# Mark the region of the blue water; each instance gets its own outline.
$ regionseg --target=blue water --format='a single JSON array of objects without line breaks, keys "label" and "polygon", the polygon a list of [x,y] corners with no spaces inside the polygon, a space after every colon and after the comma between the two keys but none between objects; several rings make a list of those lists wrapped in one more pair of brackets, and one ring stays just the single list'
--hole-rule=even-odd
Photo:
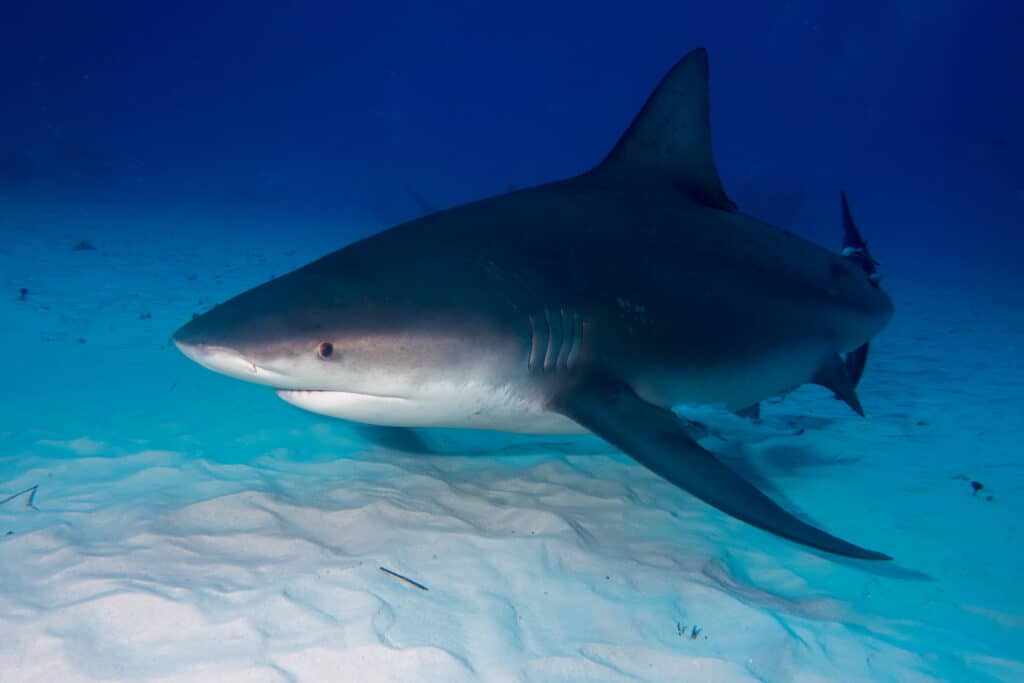
[{"label": "blue water", "polygon": [[[513,680],[1024,681],[1024,559],[1020,551],[1024,471],[1018,436],[1024,413],[1022,227],[1024,223],[1024,95],[1019,85],[1024,9],[1017,3],[897,2],[855,3],[445,3],[180,4],[35,2],[5,6],[0,19],[0,314],[5,378],[0,394],[0,501],[0,569],[0,681],[107,680]],[[726,190],[742,209],[833,248],[840,242],[838,191],[844,187],[897,305],[897,318],[876,343],[860,395],[870,417],[863,422],[813,388],[768,406],[759,428],[724,419],[733,436],[715,446],[750,459],[788,496],[849,538],[897,555],[898,571],[876,572],[827,560],[766,536],[697,504],[597,440],[430,434],[436,454],[420,455],[381,449],[341,423],[299,412],[263,390],[202,371],[168,345],[169,335],[193,313],[365,235],[425,211],[579,173],[602,159],[670,65],[700,44],[710,51],[714,153]],[[431,587],[423,593],[376,570],[382,564]],[[697,625],[706,640],[681,636],[677,627]]]}]

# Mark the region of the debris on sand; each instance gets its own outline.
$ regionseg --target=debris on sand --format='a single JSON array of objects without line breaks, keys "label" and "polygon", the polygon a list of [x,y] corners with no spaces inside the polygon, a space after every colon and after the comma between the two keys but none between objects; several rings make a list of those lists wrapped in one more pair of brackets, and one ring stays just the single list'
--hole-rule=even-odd
[{"label": "debris on sand", "polygon": [[382,566],[378,568],[383,572],[409,584],[423,591],[429,591],[429,589],[424,585],[407,577],[393,571]]},{"label": "debris on sand", "polygon": [[34,499],[38,490],[38,484],[8,496],[0,501],[0,505],[5,504],[23,495],[28,494],[25,505],[25,507],[36,510],[38,510],[34,503]]}]

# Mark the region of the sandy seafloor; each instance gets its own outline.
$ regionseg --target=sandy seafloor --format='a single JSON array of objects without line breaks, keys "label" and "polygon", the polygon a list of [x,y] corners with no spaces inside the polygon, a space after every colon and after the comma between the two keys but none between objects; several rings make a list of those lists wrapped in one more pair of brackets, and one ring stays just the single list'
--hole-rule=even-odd
[{"label": "sandy seafloor", "polygon": [[[189,362],[167,343],[170,333],[194,312],[349,241],[323,227],[250,223],[236,216],[5,198],[0,208],[1,321],[0,499],[37,485],[31,507],[26,493],[0,505],[0,682],[51,681],[717,681],[1024,681],[1024,458],[1021,453],[1023,305],[1012,289],[937,270],[927,282],[890,271],[886,283],[898,305],[898,316],[877,341],[860,393],[870,417],[862,421],[822,390],[810,387],[766,406],[762,425],[706,414],[723,431],[706,445],[757,467],[781,494],[832,532],[897,557],[891,566],[836,561],[750,528],[675,490],[597,439],[440,432],[426,435],[434,453],[400,452],[367,442],[345,423],[297,411],[263,388],[217,376]],[[380,572],[382,565],[429,586],[425,592]],[[83,237],[94,241],[96,251],[71,251]],[[974,496],[969,479],[985,486]]]}]

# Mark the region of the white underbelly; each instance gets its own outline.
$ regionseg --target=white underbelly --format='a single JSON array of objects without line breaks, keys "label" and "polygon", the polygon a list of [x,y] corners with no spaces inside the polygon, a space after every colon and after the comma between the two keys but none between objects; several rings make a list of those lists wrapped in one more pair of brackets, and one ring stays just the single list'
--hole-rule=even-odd
[{"label": "white underbelly", "polygon": [[288,403],[312,412],[353,421],[386,426],[485,429],[532,434],[576,434],[587,432],[568,418],[547,410],[539,400],[525,398],[510,388],[470,384],[452,385],[445,384],[431,387],[417,392],[415,397],[390,396],[334,391],[277,390],[277,394]]}]

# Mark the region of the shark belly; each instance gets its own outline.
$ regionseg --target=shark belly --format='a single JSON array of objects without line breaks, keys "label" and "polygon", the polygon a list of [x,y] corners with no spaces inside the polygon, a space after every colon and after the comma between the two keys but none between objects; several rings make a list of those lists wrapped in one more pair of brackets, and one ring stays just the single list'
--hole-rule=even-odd
[{"label": "shark belly", "polygon": [[511,384],[497,386],[473,383],[446,383],[433,384],[407,396],[392,396],[340,391],[277,390],[278,396],[296,407],[327,416],[375,425],[399,427],[431,427],[481,429],[530,434],[567,434],[586,433],[585,429],[565,416],[549,411],[539,396],[535,398]]}]

